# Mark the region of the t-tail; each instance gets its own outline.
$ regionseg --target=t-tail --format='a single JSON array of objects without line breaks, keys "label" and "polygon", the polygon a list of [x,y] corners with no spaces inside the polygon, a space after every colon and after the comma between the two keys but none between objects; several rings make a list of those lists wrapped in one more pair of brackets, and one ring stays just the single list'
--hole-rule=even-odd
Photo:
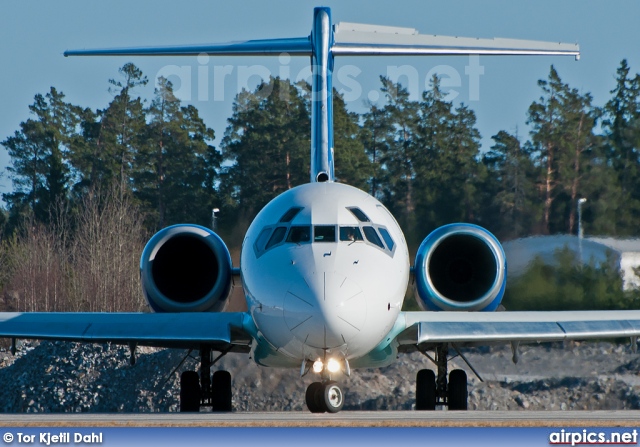
[{"label": "t-tail", "polygon": [[347,23],[332,24],[330,8],[325,7],[315,7],[311,33],[309,37],[256,40],[223,43],[180,46],[123,48],[65,51],[64,56],[103,56],[122,55],[135,56],[220,55],[224,56],[279,55],[286,53],[293,56],[310,56],[312,68],[311,159],[310,182],[331,182],[335,180],[334,167],[332,85],[332,76],[335,56],[358,55],[370,56],[391,55],[570,55],[579,58],[579,45],[573,44],[511,39],[482,39],[419,34],[415,29]]}]

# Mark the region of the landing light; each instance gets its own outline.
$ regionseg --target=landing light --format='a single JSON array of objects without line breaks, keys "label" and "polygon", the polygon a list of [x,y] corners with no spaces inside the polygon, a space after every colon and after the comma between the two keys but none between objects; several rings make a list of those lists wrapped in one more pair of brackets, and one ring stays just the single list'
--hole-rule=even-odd
[{"label": "landing light", "polygon": [[328,362],[327,367],[329,371],[329,372],[334,373],[338,372],[340,369],[340,364],[337,360],[333,359],[330,359]]},{"label": "landing light", "polygon": [[318,360],[313,363],[313,371],[316,373],[321,373],[323,369],[324,366],[321,360]]}]

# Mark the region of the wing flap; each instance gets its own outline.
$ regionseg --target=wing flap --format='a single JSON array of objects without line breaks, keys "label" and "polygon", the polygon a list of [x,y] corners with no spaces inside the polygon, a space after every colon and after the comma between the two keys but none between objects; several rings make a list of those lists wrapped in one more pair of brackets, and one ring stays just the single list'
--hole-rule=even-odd
[{"label": "wing flap", "polygon": [[502,342],[521,340],[550,341],[563,340],[565,335],[561,328],[556,323],[508,323],[504,322],[494,323],[452,322],[426,323],[419,323],[417,344],[425,343],[462,342],[485,341],[489,342],[504,341]]},{"label": "wing flap", "polygon": [[579,58],[580,53],[578,44],[500,38],[488,39],[433,35],[421,35],[415,29],[405,28],[381,27],[348,23],[338,23],[335,28],[335,43],[332,49],[333,55],[475,55],[571,55]]},{"label": "wing flap", "polygon": [[574,321],[566,322],[560,322],[559,324],[565,332],[567,339],[592,338],[610,338],[625,337],[640,336],[640,321],[636,320],[617,320],[615,321],[590,321],[578,322]]},{"label": "wing flap", "polygon": [[494,313],[476,312],[404,312],[406,332],[397,338],[401,344],[412,344],[454,342],[460,343],[467,342],[505,342],[516,341],[529,342],[629,337],[640,337],[640,311],[580,311],[576,312],[498,312]]},{"label": "wing flap", "polygon": [[68,341],[130,343],[153,346],[198,346],[202,344],[220,345],[239,344],[247,344],[250,338],[234,336],[243,326],[244,313],[173,313],[160,314],[138,313],[59,313],[29,312],[27,313],[0,313],[0,337],[13,338],[63,340]]}]

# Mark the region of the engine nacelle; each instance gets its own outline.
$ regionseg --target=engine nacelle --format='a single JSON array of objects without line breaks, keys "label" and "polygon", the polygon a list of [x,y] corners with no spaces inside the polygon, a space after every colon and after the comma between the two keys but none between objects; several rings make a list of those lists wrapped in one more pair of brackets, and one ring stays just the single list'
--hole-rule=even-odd
[{"label": "engine nacelle", "polygon": [[207,228],[196,225],[182,224],[165,228],[154,235],[147,244],[142,253],[140,266],[143,291],[150,306],[156,312],[217,312],[225,309],[231,289],[232,262],[228,248],[217,234]]},{"label": "engine nacelle", "polygon": [[506,283],[506,258],[501,244],[490,232],[477,225],[458,223],[443,226],[435,230],[423,240],[416,255],[414,269],[416,296],[418,303],[423,310],[448,311],[494,311],[499,306],[504,294]]}]

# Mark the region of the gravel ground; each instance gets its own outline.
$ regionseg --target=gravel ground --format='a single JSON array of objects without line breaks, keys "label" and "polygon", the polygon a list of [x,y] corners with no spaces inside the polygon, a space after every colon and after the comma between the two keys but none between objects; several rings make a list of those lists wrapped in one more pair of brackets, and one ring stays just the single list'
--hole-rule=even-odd
[{"label": "gravel ground", "polygon": [[[179,372],[197,367],[194,359],[188,359],[177,372],[171,373],[186,355],[186,351],[139,348],[136,366],[129,365],[129,348],[113,345],[87,345],[59,342],[24,342],[14,358],[6,349],[0,351],[0,411],[13,413],[26,412],[166,412],[178,410]],[[640,359],[628,346],[603,343],[566,343],[522,346],[518,364],[512,364],[510,348],[504,346],[463,351],[485,381],[481,383],[458,357],[449,364],[467,369],[469,376],[469,408],[481,410],[579,410],[640,409]],[[230,354],[220,362],[221,367],[231,372],[234,386],[233,402],[235,411],[305,411],[304,394],[306,387],[313,379],[310,375],[300,379],[298,370],[263,368],[256,365],[246,356]],[[346,394],[345,410],[410,410],[415,403],[414,380],[418,369],[432,366],[427,358],[418,353],[401,356],[397,362],[387,368],[354,370],[350,378],[339,379]]]}]

